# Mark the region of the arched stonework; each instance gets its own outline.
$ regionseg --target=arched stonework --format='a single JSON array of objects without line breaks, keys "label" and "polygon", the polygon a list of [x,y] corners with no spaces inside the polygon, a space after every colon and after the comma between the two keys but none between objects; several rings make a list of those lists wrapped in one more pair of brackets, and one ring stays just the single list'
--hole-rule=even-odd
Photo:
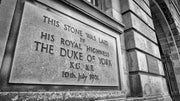
[{"label": "arched stonework", "polygon": [[178,45],[180,36],[177,29],[174,19],[166,3],[162,0],[151,0],[151,8],[152,16],[155,28],[155,31],[157,35],[157,39],[158,39],[161,52],[162,58],[164,61],[165,72],[167,79],[170,93],[173,98],[179,98],[179,90],[177,89],[180,89],[180,60],[179,49],[178,49],[180,46]]}]

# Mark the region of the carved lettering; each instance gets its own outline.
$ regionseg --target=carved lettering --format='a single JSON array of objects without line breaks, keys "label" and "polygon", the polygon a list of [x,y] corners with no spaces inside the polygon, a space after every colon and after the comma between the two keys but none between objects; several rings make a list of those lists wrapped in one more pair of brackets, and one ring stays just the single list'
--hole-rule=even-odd
[{"label": "carved lettering", "polygon": [[43,52],[51,54],[55,54],[53,53],[54,47],[55,46],[48,44],[36,41],[34,41],[36,49],[35,47],[36,52],[37,51]]},{"label": "carved lettering", "polygon": [[83,60],[83,53],[81,52],[68,49],[62,48],[61,46],[60,51],[60,56],[65,57],[67,57],[71,59],[79,60]]},{"label": "carved lettering", "polygon": [[76,34],[80,36],[83,36],[82,30],[78,29],[67,24],[64,24],[64,30],[65,30],[72,33]]},{"label": "carved lettering", "polygon": [[48,41],[54,42],[54,35],[49,34],[44,32],[41,32],[41,39],[50,40]]},{"label": "carved lettering", "polygon": [[53,26],[58,27],[61,25],[59,24],[60,22],[56,20],[44,15],[43,18],[43,22]]}]

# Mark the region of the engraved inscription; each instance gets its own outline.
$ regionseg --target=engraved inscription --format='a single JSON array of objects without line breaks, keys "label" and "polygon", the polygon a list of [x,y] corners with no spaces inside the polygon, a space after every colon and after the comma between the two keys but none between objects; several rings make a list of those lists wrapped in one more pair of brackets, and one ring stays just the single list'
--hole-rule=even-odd
[{"label": "engraved inscription", "polygon": [[17,83],[40,84],[79,85],[114,86],[118,86],[118,71],[116,43],[116,37],[111,36],[104,32],[82,23],[75,19],[60,13],[56,14],[45,10],[34,5],[26,2],[22,18],[15,54],[10,77],[10,83]]}]

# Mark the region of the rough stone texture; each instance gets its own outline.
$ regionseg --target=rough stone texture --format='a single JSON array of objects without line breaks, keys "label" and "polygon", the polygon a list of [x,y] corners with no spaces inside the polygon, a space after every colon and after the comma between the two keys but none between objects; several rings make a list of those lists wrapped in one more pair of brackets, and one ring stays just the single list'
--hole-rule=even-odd
[{"label": "rough stone texture", "polygon": [[[139,96],[148,97],[157,96],[155,97],[162,96],[167,96],[167,100],[171,101],[172,100],[168,98],[169,96],[167,88],[167,85],[164,78],[162,77],[164,74],[163,66],[161,61],[160,60],[161,58],[159,48],[157,44],[156,45],[157,41],[156,35],[153,29],[154,28],[151,17],[151,14],[149,6],[149,1],[137,0],[123,0],[121,1],[127,5],[122,4],[123,16],[123,20],[126,26],[125,29],[125,39],[126,47],[128,51],[128,61],[130,72],[130,84],[131,92],[132,96]],[[156,101],[163,100],[163,99],[159,98],[161,99],[156,99]],[[141,101],[141,97],[140,99],[137,99],[137,101]],[[146,15],[148,17],[140,17]],[[137,53],[140,51],[141,55]],[[149,99],[147,99],[147,101],[152,101]],[[151,24],[153,27],[149,27]],[[158,74],[155,77],[154,74]],[[142,68],[143,65],[144,67],[142,71]],[[144,69],[147,68],[148,70]],[[135,100],[134,98],[132,101]],[[140,64],[141,63],[142,67]]]},{"label": "rough stone texture", "polygon": [[174,70],[175,74],[178,87],[179,90],[180,88],[180,64],[179,67],[175,67]]},{"label": "rough stone texture", "polygon": [[150,54],[158,58],[160,58],[160,55],[158,46],[145,38],[146,37],[141,36],[140,34],[135,31],[132,30],[125,33],[125,40],[126,48],[129,49],[137,48]]},{"label": "rough stone texture", "polygon": [[114,9],[112,9],[112,14],[114,19],[115,18],[117,21],[122,22],[122,20],[121,13]]},{"label": "rough stone texture", "polygon": [[1,14],[0,19],[0,23],[1,21],[0,26],[0,31],[1,29],[0,34],[0,66],[2,62],[2,59],[4,55],[5,48],[9,33],[12,20],[15,8],[16,2],[18,0],[2,0],[0,4],[0,16]]},{"label": "rough stone texture", "polygon": [[0,92],[0,99],[3,101],[92,101],[101,99],[105,99],[121,97],[123,100],[124,95],[123,92],[115,91],[64,91],[60,92]]},{"label": "rough stone texture", "polygon": [[[103,95],[100,97],[94,96],[99,92],[93,92],[88,94],[88,93],[84,95],[83,93],[84,91],[80,92],[2,92],[0,93],[0,97],[2,101],[172,101],[170,97],[171,96],[159,96],[143,97],[139,97],[121,98],[108,98],[114,95],[117,93],[108,93],[111,95],[107,96]],[[113,96],[116,97],[118,96]]]},{"label": "rough stone texture", "polygon": [[143,75],[139,75],[141,76],[141,80],[143,89],[143,95],[146,96],[151,96],[155,95],[153,96],[158,95],[168,95],[168,91],[165,80],[163,79],[165,78],[152,76]]},{"label": "rough stone texture", "polygon": [[[123,2],[123,4],[121,4],[122,8],[122,13],[127,12],[129,10],[131,10],[133,12],[139,17],[147,24],[152,28],[154,29],[153,21],[152,20],[149,15],[148,16],[146,12],[145,14],[145,11],[140,8],[133,0],[123,0],[120,2]],[[129,5],[129,6],[126,5],[130,4]]]},{"label": "rough stone texture", "polygon": [[[83,22],[85,22],[89,20],[90,21],[93,19],[91,18],[92,17],[94,18],[97,20],[95,21],[99,21],[103,23],[104,24],[109,25],[107,26],[114,28],[112,29],[119,30],[121,32],[122,32],[124,28],[123,29],[124,25],[123,26],[122,22],[118,22],[111,19],[113,18],[108,17],[105,17],[104,14],[99,12],[99,10],[95,9],[91,6],[87,6],[87,4],[86,4],[81,0],[66,0],[66,1],[75,6],[83,12],[87,14],[91,17],[88,17],[86,15],[85,19],[86,18]],[[80,14],[78,10],[76,8],[76,10],[72,12],[71,10],[73,9],[74,10],[73,8],[67,9],[67,7],[63,5],[61,7],[60,4],[54,1],[48,0],[36,0],[43,3],[49,6],[50,7],[55,8],[55,9],[66,13],[67,15],[72,16],[76,16],[76,18],[80,18],[78,17],[83,14],[82,13]],[[94,23],[88,22],[92,24],[92,26],[96,26],[93,24]],[[99,28],[103,27],[102,26],[102,25],[98,27]],[[98,22],[96,22],[98,23],[100,22]]]},{"label": "rough stone texture", "polygon": [[178,60],[172,60],[173,64],[173,65],[175,68],[174,69],[180,66],[180,61]]},{"label": "rough stone texture", "polygon": [[160,62],[158,59],[157,63],[158,61],[159,73],[159,74],[164,76],[165,75],[164,70],[163,64],[161,60]]},{"label": "rough stone texture", "polygon": [[180,32],[180,21],[179,12],[178,12],[173,4],[174,3],[169,2],[166,0],[164,0],[167,7],[167,11],[168,9],[167,13],[168,12],[173,16],[169,16],[169,19],[170,17],[173,21],[173,24],[170,25],[171,29],[175,39],[178,50],[177,48],[178,51],[176,55],[175,53],[174,56],[171,56],[173,60],[173,65],[175,73],[177,84],[180,92],[180,78],[179,80],[180,76],[180,70],[179,72],[180,68],[180,60],[179,58],[180,56],[178,56],[180,51],[180,44],[179,40],[180,34],[179,36]]},{"label": "rough stone texture", "polygon": [[[179,14],[173,4],[166,1],[167,7],[169,7],[170,12],[172,15],[172,19],[173,17],[174,23],[175,25],[177,30],[177,34],[180,33],[180,23],[179,19],[180,21]],[[172,28],[171,27],[171,29],[172,29]]]},{"label": "rough stone texture", "polygon": [[113,17],[114,19],[115,20],[119,22],[122,22],[122,18],[120,12],[119,12],[116,10],[112,8],[109,9],[104,12],[108,15]]},{"label": "rough stone texture", "polygon": [[129,51],[127,55],[128,57],[128,62],[129,66],[128,64],[129,70],[130,71],[143,71],[148,72],[148,68],[146,59],[146,55],[138,51],[130,51],[130,53]]},{"label": "rough stone texture", "polygon": [[127,101],[172,101],[171,97],[169,95],[167,96],[158,96],[144,97],[133,97],[126,100]]},{"label": "rough stone texture", "polygon": [[[12,83],[40,84],[52,84],[79,85],[114,86],[119,86],[118,77],[118,71],[116,39],[107,35],[107,34],[92,27],[86,24],[80,22],[65,15],[60,13],[57,16],[53,13],[41,8],[29,3],[25,3],[21,26],[19,32],[19,36],[17,42],[12,69],[9,82]],[[101,51],[108,52],[108,56],[101,56],[103,55],[96,52],[87,51],[87,45],[90,51],[89,47],[95,48]],[[104,65],[100,62],[99,58],[107,59],[111,61],[110,65]],[[67,25],[72,27],[81,31],[81,35],[72,31],[67,30]],[[44,20],[44,16],[54,21],[59,21],[59,25],[57,26],[52,25],[52,23],[49,24],[49,20],[45,19]],[[105,45],[99,42],[100,39],[106,40],[108,43],[108,45]],[[89,55],[94,56],[94,60],[89,63],[88,57]],[[95,37],[95,41],[88,37],[87,38],[87,34]],[[48,46],[50,47],[51,44],[53,46],[52,51],[53,52],[49,52]],[[81,42],[81,38],[85,40],[85,42]],[[81,48],[77,48],[77,44],[81,46]],[[39,44],[35,44],[35,42],[39,42]],[[67,40],[70,44],[70,45],[67,44]],[[64,41],[62,42],[62,37]],[[75,43],[73,45],[70,43]],[[50,38],[47,36],[50,35]],[[63,51],[59,49],[63,49]],[[81,52],[81,56],[79,55]]]},{"label": "rough stone texture", "polygon": [[178,89],[180,89],[180,85],[179,87],[180,83],[180,74],[176,74],[176,79],[178,87]]},{"label": "rough stone texture", "polygon": [[122,64],[122,68],[120,72],[122,75],[122,73],[125,74],[121,76],[121,80],[126,82],[122,82],[122,85],[121,83],[122,87],[122,88],[126,88],[124,89],[126,92],[128,96],[130,92],[129,84],[130,86],[129,81],[129,71],[127,61],[127,54],[125,46],[125,43],[124,34],[121,34],[120,36],[121,50],[122,59],[120,60],[123,62],[119,62]]},{"label": "rough stone texture", "polygon": [[133,74],[135,75],[130,75],[129,78],[130,82],[131,86],[130,84],[131,92],[131,97],[142,97],[143,96],[142,87],[140,76],[137,74]]},{"label": "rough stone texture", "polygon": [[[50,100],[54,101],[59,99],[60,101],[64,99],[67,101],[71,100],[72,101],[79,101],[78,98],[82,101],[94,100],[97,98],[112,98],[116,97],[123,98],[126,96],[126,91],[121,89],[127,88],[128,86],[129,85],[124,85],[128,82],[128,78],[123,73],[125,72],[127,76],[128,74],[127,70],[125,71],[122,69],[126,69],[125,62],[123,67],[120,62],[122,58],[119,58],[118,62],[120,63],[119,66],[120,75],[118,75],[119,78],[123,78],[120,80],[127,80],[125,81],[118,81],[119,85],[117,86],[119,87],[114,87],[112,88],[116,88],[117,91],[112,91],[112,93],[109,89],[108,91],[103,91],[104,89],[107,90],[108,87],[100,87],[80,86],[74,86],[73,84],[70,86],[64,86],[45,85],[41,86],[39,83],[38,85],[32,84],[33,85],[29,84],[28,85],[24,84],[12,84],[8,83],[8,80],[10,69],[12,65],[12,59],[11,55],[7,55],[5,59],[3,66],[2,65],[3,69],[1,72],[1,79],[0,83],[1,85],[0,87],[4,89],[0,91],[20,91],[20,92],[14,92],[16,93],[10,92],[5,94],[0,97],[0,101],[2,97],[2,99],[9,99],[8,96],[9,96],[14,100],[20,100],[24,99],[24,100],[28,99],[32,101],[36,99],[45,101]],[[89,24],[94,27],[94,26],[98,27],[95,29],[99,29],[102,30],[102,28],[104,32],[108,33],[110,32],[111,34],[115,32],[117,34],[115,34],[117,42],[117,45],[120,49],[120,45],[121,46],[119,37],[120,33],[118,33],[105,25],[101,24],[96,20],[91,18],[92,17],[87,17],[87,15],[83,15],[82,12],[80,12],[69,6],[68,7],[70,8],[64,7],[65,4],[60,5],[61,2],[55,3],[54,1],[46,0],[42,0],[40,0],[57,9],[54,10],[48,6],[44,7],[46,6],[44,4],[40,5],[42,3],[32,2],[39,6],[51,12],[53,12],[54,15],[58,15],[60,13],[57,10],[61,10],[64,13],[73,17],[75,17],[79,19],[79,21]],[[32,91],[30,90],[37,91],[44,91],[43,93],[39,92],[29,92],[25,94],[21,93],[22,90],[23,91]],[[24,25],[27,27],[35,28],[39,29],[38,25],[40,24],[34,24],[37,26],[32,26]],[[27,13],[29,14],[28,17],[31,16],[36,16],[30,14],[32,13],[28,12]],[[48,73],[52,71],[49,71],[44,69],[44,72]],[[49,75],[41,74],[45,76],[45,78],[50,76]],[[28,32],[35,34],[33,31],[29,30]],[[54,88],[55,89],[60,92],[53,92]],[[118,49],[119,54],[120,56],[121,51],[122,50]],[[55,30],[49,30],[45,28],[44,30],[53,31]],[[30,56],[26,54],[25,54],[24,56]],[[41,12],[37,14],[41,14],[43,12]],[[32,21],[32,23],[38,23]],[[64,89],[68,89],[67,91],[65,90],[64,92]],[[84,91],[82,90],[87,90],[88,88],[88,91]],[[124,52],[125,52],[125,47],[124,49],[123,53]],[[22,59],[22,60],[26,59],[29,60],[26,58]],[[39,60],[44,59],[43,57]],[[32,38],[34,39],[38,38],[34,36],[36,38]],[[26,41],[27,42],[28,41],[24,39],[24,41]],[[51,58],[47,59],[50,60],[53,58],[49,59]],[[38,74],[38,71],[35,72]],[[66,21],[70,21],[68,20],[66,19]],[[125,57],[125,53],[123,54]],[[74,89],[77,91],[73,91]],[[77,98],[77,100],[75,99],[73,98]],[[44,42],[47,41],[46,39]],[[116,27],[121,27],[119,26],[118,26]],[[52,43],[50,42],[49,42],[47,43]],[[45,64],[43,65],[48,65],[46,64]],[[29,82],[34,82],[32,81],[31,81]],[[57,93],[55,94],[52,93]]]},{"label": "rough stone texture", "polygon": [[151,12],[149,7],[147,6],[143,0],[132,0],[135,2],[146,12],[147,12],[148,15],[151,16]]},{"label": "rough stone texture", "polygon": [[112,14],[113,18],[114,18],[118,21],[122,22],[122,18],[120,6],[120,1],[118,0],[113,0],[112,3]]},{"label": "rough stone texture", "polygon": [[129,12],[125,14],[124,13],[123,18],[124,22],[126,26],[125,29],[135,28],[135,29],[148,38],[154,42],[157,43],[157,40],[155,32],[150,28],[143,22],[133,14],[130,12]]},{"label": "rough stone texture", "polygon": [[[132,96],[142,96],[146,97],[155,96],[168,96],[168,90],[166,85],[165,78],[164,78],[160,76],[152,76],[144,74],[138,73],[140,74],[135,74],[130,76],[130,79],[132,83],[132,85],[131,85],[133,89],[134,90],[132,91],[137,90],[135,94]],[[134,79],[136,79],[136,83],[135,81]],[[140,79],[137,79],[138,78]]]},{"label": "rough stone texture", "polygon": [[156,58],[152,57],[153,56],[148,55],[136,50],[132,51],[129,51],[127,54],[128,59],[128,63],[129,71],[141,71],[153,73],[161,75],[164,75],[164,71],[163,66],[161,61]]},{"label": "rough stone texture", "polygon": [[159,66],[158,68],[159,64],[158,66],[158,61],[154,58],[151,56],[147,55],[148,67],[150,68],[148,68],[150,73],[154,73],[159,74]]},{"label": "rough stone texture", "polygon": [[149,0],[144,0],[145,3],[149,6],[150,6],[150,4]]}]

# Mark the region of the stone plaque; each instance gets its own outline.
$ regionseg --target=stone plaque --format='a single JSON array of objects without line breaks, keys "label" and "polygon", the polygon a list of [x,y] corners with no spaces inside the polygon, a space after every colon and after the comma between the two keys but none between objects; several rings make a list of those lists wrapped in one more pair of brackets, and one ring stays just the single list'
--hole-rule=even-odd
[{"label": "stone plaque", "polygon": [[41,8],[34,5],[26,2],[24,8],[18,37],[17,41],[17,45],[15,51],[9,83],[13,83],[36,84],[44,84],[67,85],[78,85],[101,86],[118,86],[119,84],[118,74],[117,41],[116,37],[112,36],[105,32],[82,22],[74,18],[61,13],[56,12],[52,12]]}]

